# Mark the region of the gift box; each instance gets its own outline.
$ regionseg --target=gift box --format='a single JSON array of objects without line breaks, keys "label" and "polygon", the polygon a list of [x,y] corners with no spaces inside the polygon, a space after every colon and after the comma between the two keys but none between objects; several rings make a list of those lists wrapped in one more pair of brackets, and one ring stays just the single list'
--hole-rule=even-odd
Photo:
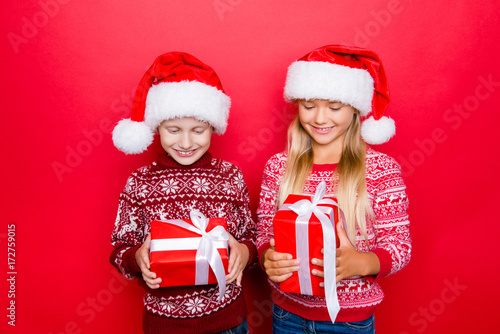
[{"label": "gift box", "polygon": [[[335,228],[336,224],[339,220],[339,211],[337,199],[330,197],[324,197],[317,192],[314,196],[290,194],[273,219],[275,244],[276,252],[291,254],[293,258],[300,258],[300,268],[298,272],[294,272],[291,277],[279,284],[281,291],[308,295],[325,296],[325,289],[318,285],[325,279],[312,275],[311,271],[315,269],[325,271],[323,267],[316,266],[311,263],[312,258],[324,259],[325,263],[327,259],[321,252],[325,244],[325,232],[328,240],[326,246],[327,248],[338,247],[340,243]],[[335,266],[335,256],[333,255],[333,266]],[[322,187],[323,195],[325,186]]]},{"label": "gift box", "polygon": [[157,274],[162,280],[160,287],[214,284],[219,284],[220,297],[222,297],[225,287],[225,276],[228,270],[228,244],[227,223],[225,218],[207,218],[197,211],[192,211],[190,217],[192,219],[157,221],[151,221],[151,238],[150,261],[151,271]]}]

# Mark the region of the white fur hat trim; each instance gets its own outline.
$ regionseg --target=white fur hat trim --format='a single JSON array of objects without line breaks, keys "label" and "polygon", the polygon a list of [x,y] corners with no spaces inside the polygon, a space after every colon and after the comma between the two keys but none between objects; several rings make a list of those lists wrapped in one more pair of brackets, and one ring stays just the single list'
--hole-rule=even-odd
[{"label": "white fur hat trim", "polygon": [[165,120],[186,117],[192,117],[204,122],[206,122],[213,126],[217,134],[223,134],[227,127],[227,123],[231,101],[229,97],[215,87],[196,81],[183,81],[181,82],[162,82],[153,86],[149,89],[146,101],[144,121],[149,127],[155,131],[158,126]]},{"label": "white fur hat trim", "polygon": [[308,61],[296,61],[290,65],[288,70],[284,93],[285,100],[290,101],[296,99],[323,99],[333,101],[338,101],[350,105],[359,110],[362,116],[366,116],[371,112],[374,89],[374,81],[368,70],[354,68],[326,62]]}]

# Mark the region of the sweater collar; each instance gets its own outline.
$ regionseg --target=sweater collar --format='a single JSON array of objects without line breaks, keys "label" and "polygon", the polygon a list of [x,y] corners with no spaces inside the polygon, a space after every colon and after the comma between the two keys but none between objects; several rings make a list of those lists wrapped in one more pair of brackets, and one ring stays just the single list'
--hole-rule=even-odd
[{"label": "sweater collar", "polygon": [[334,171],[338,165],[338,163],[333,163],[335,164],[313,164],[313,166],[312,170],[315,171]]},{"label": "sweater collar", "polygon": [[194,163],[190,165],[182,165],[175,161],[172,157],[165,153],[159,156],[157,161],[159,165],[165,168],[171,168],[186,169],[199,168],[208,166],[211,162],[212,158],[212,154],[207,151],[201,158]]}]

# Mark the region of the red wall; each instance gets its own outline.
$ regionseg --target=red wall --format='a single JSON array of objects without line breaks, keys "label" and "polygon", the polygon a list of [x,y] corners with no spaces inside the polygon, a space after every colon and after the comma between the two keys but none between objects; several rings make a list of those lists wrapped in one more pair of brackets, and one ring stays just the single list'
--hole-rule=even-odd
[{"label": "red wall", "polygon": [[[131,95],[146,68],[159,54],[174,50],[190,52],[215,68],[233,102],[227,134],[214,139],[212,153],[240,165],[250,190],[253,210],[257,206],[261,175],[265,160],[283,148],[288,112],[282,94],[287,65],[313,48],[332,43],[345,43],[371,48],[383,58],[393,98],[388,112],[397,122],[397,136],[378,149],[393,156],[402,164],[411,204],[410,213],[414,243],[413,259],[405,270],[382,281],[387,297],[376,313],[378,333],[486,333],[497,314],[498,287],[497,214],[499,180],[497,166],[500,80],[498,34],[500,7],[495,1],[454,1],[444,5],[429,0],[331,1],[265,1],[233,0],[195,1],[97,1],[39,0],[3,2],[0,16],[1,38],[2,137],[0,245],[5,275],[0,284],[2,327],[17,333],[138,333],[141,328],[141,290],[136,283],[120,279],[109,263],[110,236],[116,213],[118,196],[128,175],[135,169],[150,162],[160,151],[158,141],[146,155],[126,156],[113,147],[110,132],[115,122],[128,115]],[[245,292],[250,310],[249,321],[253,333],[270,333],[269,292],[263,273],[257,268],[245,276]],[[15,302],[15,328],[7,326],[10,302]],[[15,267],[8,269],[9,253],[15,252]],[[15,248],[7,250],[8,237],[15,235]]]}]

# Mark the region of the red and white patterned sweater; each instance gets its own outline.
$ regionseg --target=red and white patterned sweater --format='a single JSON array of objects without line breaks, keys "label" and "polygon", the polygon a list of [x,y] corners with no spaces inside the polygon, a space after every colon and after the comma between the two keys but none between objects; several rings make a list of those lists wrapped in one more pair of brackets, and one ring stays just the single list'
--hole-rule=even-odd
[{"label": "red and white patterned sweater", "polygon": [[143,325],[145,332],[158,332],[167,328],[173,333],[208,333],[221,331],[237,326],[246,316],[246,307],[241,288],[234,283],[227,285],[223,301],[218,301],[218,285],[192,286],[163,288],[151,290],[143,281],[141,272],[135,260],[135,253],[150,232],[151,220],[188,219],[191,210],[196,209],[209,218],[226,216],[229,232],[240,242],[245,244],[249,250],[250,257],[247,267],[255,260],[257,253],[255,245],[255,225],[249,207],[249,194],[241,172],[236,166],[222,160],[212,158],[208,152],[193,165],[183,166],[165,154],[160,156],[157,161],[148,166],[138,169],[128,178],[125,188],[120,196],[118,212],[111,240],[114,249],[109,260],[128,279],[139,278],[139,284],[145,288],[147,292],[144,298],[145,312]]},{"label": "red and white patterned sweater", "polygon": [[[354,277],[343,280],[336,286],[341,309],[335,321],[342,322],[363,321],[372,315],[376,306],[382,302],[384,294],[377,280],[382,277],[395,273],[408,264],[411,256],[411,240],[407,210],[408,206],[408,199],[405,191],[406,187],[401,176],[400,168],[396,161],[388,156],[368,148],[366,156],[366,182],[368,194],[375,216],[374,221],[367,222],[369,247],[358,230],[356,241],[357,250],[374,252],[380,259],[380,273],[375,277]],[[282,152],[270,158],[265,167],[261,188],[257,227],[257,244],[260,260],[264,251],[270,247],[269,240],[274,237],[272,220],[276,212],[276,203],[279,186],[285,170],[287,155]],[[273,301],[282,308],[310,320],[323,321],[330,321],[324,297],[280,292],[278,284],[268,280],[272,289]],[[334,196],[335,186],[338,182],[338,175],[333,172],[336,165],[314,165],[303,191],[304,194],[313,195],[321,181],[325,181],[327,185],[326,194]]]}]

